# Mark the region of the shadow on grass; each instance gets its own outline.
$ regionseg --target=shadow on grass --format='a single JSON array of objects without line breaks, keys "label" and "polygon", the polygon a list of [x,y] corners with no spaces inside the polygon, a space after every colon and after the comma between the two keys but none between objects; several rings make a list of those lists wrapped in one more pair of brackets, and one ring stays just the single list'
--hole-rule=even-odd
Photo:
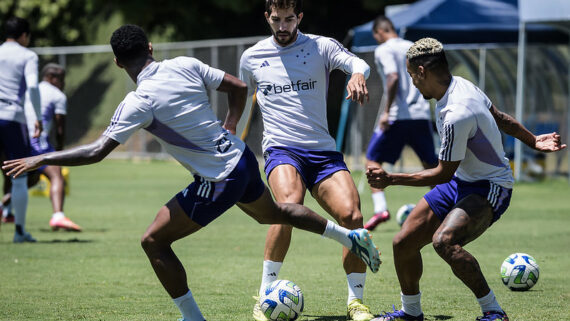
[{"label": "shadow on grass", "polygon": [[[82,233],[78,231],[67,231],[63,229],[56,231],[51,230],[53,229],[44,228],[40,228],[39,230],[40,232],[53,233],[60,233],[69,234]],[[88,228],[88,232],[99,233],[107,232],[109,230],[105,228],[95,229],[90,228],[89,230]]]},{"label": "shadow on grass", "polygon": [[303,314],[301,320],[314,321],[346,321],[346,315],[338,316],[319,316],[309,315]]},{"label": "shadow on grass", "polygon": [[61,239],[45,240],[41,240],[37,241],[37,243],[42,244],[48,244],[67,243],[91,243],[95,241],[91,240],[87,240],[75,238],[71,238],[73,239],[67,239],[65,240]]},{"label": "shadow on grass", "polygon": [[442,315],[433,315],[428,317],[426,316],[425,320],[446,320],[453,319],[453,317],[452,316]]}]

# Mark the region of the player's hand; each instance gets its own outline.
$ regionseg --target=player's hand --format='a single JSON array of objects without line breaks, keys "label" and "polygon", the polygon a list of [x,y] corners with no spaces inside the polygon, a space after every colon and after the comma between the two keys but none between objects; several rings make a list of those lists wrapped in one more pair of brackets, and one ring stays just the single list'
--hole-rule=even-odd
[{"label": "player's hand", "polygon": [[369,100],[369,94],[366,85],[366,81],[364,75],[360,73],[356,73],[351,76],[346,88],[348,93],[347,97],[344,99],[350,99],[353,101],[357,102],[361,105],[363,105],[366,99],[367,103]]},{"label": "player's hand", "polygon": [[43,130],[43,126],[41,121],[36,120],[35,123],[35,127],[34,131],[33,138],[38,138]]},{"label": "player's hand", "polygon": [[380,128],[383,132],[389,129],[390,125],[389,120],[389,113],[387,112],[383,112],[381,115],[379,122],[379,126]]},{"label": "player's hand", "polygon": [[35,156],[26,158],[10,160],[4,161],[2,168],[6,173],[6,175],[11,176],[15,178],[19,176],[23,173],[29,171],[39,168],[41,165],[40,163],[43,158],[42,155]]},{"label": "player's hand", "polygon": [[553,152],[561,150],[567,147],[567,145],[561,143],[561,137],[558,133],[554,132],[553,133],[540,135],[536,136],[535,149],[542,152]]},{"label": "player's hand", "polygon": [[229,126],[228,124],[224,124],[222,127],[227,130],[233,135],[236,135],[236,126]]},{"label": "player's hand", "polygon": [[366,175],[368,180],[369,185],[374,188],[380,189],[384,189],[388,186],[389,186],[391,180],[388,173],[383,170],[382,168],[372,167],[368,167],[366,171]]}]

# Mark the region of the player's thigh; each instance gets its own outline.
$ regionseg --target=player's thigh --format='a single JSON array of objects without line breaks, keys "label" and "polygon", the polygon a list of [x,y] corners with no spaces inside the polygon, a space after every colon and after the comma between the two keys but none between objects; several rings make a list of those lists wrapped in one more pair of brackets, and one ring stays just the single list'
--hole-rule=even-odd
[{"label": "player's thigh", "polygon": [[289,164],[283,164],[275,167],[270,173],[268,178],[268,182],[276,201],[278,202],[303,204],[306,187],[300,174],[296,168]]},{"label": "player's thigh", "polygon": [[48,165],[50,166],[46,166],[43,170],[43,173],[47,176],[49,180],[53,182],[53,180],[59,180],[63,181],[63,177],[62,173],[61,168],[60,166],[52,165]]},{"label": "player's thigh", "polygon": [[170,243],[187,236],[199,230],[202,226],[190,219],[180,205],[176,197],[173,197],[169,202],[160,209],[151,225],[147,229],[142,240],[150,238],[156,241]]},{"label": "player's thigh", "polygon": [[360,212],[360,198],[354,182],[349,172],[344,170],[340,170],[332,174],[318,183],[313,187],[312,194],[321,206],[338,221],[349,220],[362,220],[362,216]]},{"label": "player's thigh", "polygon": [[248,203],[238,202],[236,205],[241,209],[248,215],[259,223],[279,223],[280,220],[279,215],[280,211],[278,206],[273,199],[270,192],[268,188],[265,188],[264,192],[262,193],[260,197],[253,201]]},{"label": "player's thigh", "polygon": [[411,247],[415,249],[425,246],[427,244],[431,243],[433,235],[440,225],[441,223],[440,219],[435,214],[425,199],[421,198],[404,222],[401,229],[394,237],[394,244],[399,245],[405,245],[407,248],[410,244],[415,246]]},{"label": "player's thigh", "polygon": [[484,196],[476,194],[469,194],[458,202],[452,209],[446,217],[437,231],[434,236],[434,242],[456,245],[465,245],[479,237],[491,224],[493,217],[493,212],[492,208],[487,200]]}]

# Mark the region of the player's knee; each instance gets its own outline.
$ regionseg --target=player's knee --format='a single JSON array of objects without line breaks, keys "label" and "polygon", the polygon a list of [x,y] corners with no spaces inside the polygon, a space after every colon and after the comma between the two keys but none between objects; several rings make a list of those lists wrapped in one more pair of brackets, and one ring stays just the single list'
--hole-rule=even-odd
[{"label": "player's knee", "polygon": [[144,251],[148,254],[152,253],[154,251],[158,248],[158,243],[156,239],[149,233],[147,232],[142,236],[141,241],[141,245]]},{"label": "player's knee", "polygon": [[453,251],[453,247],[450,241],[451,241],[450,236],[445,233],[435,233],[432,239],[432,243],[433,247],[440,257],[444,258],[449,257],[452,255]]},{"label": "player's knee", "polygon": [[349,207],[347,207],[344,211],[340,213],[339,218],[339,222],[341,226],[352,229],[357,228],[359,228],[363,226],[363,218],[361,212],[355,208]]}]

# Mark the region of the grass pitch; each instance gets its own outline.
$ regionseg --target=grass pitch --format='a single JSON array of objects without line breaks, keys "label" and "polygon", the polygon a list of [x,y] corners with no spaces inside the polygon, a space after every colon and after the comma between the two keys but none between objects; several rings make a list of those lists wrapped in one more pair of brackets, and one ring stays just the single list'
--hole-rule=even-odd
[{"label": "grass pitch", "polygon": [[[30,197],[27,228],[40,241],[35,244],[12,244],[13,225],[2,225],[0,231],[0,320],[177,320],[179,312],[159,283],[139,244],[140,238],[160,207],[193,179],[182,167],[172,162],[134,162],[107,160],[97,165],[70,168],[71,193],[66,200],[65,213],[85,230],[80,233],[50,231],[48,223],[52,208],[47,198]],[[506,214],[481,237],[466,248],[477,257],[491,287],[512,320],[570,320],[570,277],[567,270],[570,265],[570,199],[570,188],[566,180],[552,180],[540,183],[516,185],[511,205]],[[259,225],[235,207],[201,231],[176,243],[174,249],[186,267],[190,286],[202,311],[208,320],[251,320],[252,298],[259,286],[266,227]],[[303,320],[345,320],[347,288],[341,261],[341,249],[335,242],[296,229],[288,255],[279,278],[294,280],[305,294],[305,314]],[[423,307],[427,320],[474,320],[481,312],[473,295],[452,273],[447,265],[429,245],[423,249],[424,271],[421,283]],[[364,300],[375,314],[399,304],[399,289],[393,265],[391,239],[399,228],[393,219],[387,223],[380,225],[373,234],[375,243],[381,248],[383,263],[378,274],[368,273]],[[511,292],[501,282],[499,269],[504,258],[515,252],[526,252],[536,259],[540,267],[540,279],[534,288],[526,292]],[[408,187],[389,187],[387,197],[393,215],[402,204],[417,202],[428,189]],[[361,197],[365,220],[369,218],[372,206],[369,193],[366,188]],[[306,204],[326,216],[311,197],[307,195]]]}]

